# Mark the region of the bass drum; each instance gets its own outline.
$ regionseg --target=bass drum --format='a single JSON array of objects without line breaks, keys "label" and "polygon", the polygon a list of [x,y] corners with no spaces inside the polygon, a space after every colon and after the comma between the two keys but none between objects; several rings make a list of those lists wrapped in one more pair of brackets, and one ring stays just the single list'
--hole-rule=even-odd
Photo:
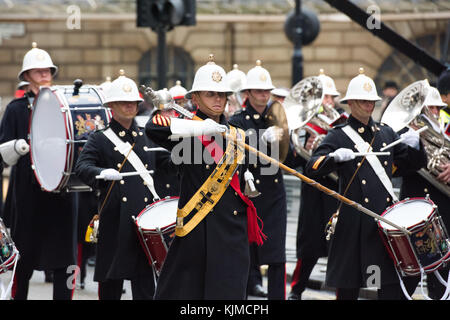
[{"label": "bass drum", "polygon": [[104,97],[100,87],[86,85],[76,89],[72,86],[62,86],[42,87],[33,104],[30,125],[30,152],[32,167],[38,182],[43,190],[49,192],[64,192],[91,191],[91,188],[81,182],[72,171],[76,163],[79,154],[83,146],[87,141],[89,134],[97,130],[107,127],[111,119],[110,109],[103,106]]}]

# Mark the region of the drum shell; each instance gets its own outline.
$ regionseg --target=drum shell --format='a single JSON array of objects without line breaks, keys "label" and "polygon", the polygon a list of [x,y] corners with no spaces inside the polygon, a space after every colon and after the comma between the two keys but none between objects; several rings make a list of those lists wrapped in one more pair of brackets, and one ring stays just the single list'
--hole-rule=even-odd
[{"label": "drum shell", "polygon": [[450,260],[449,239],[447,231],[437,208],[432,201],[426,198],[408,198],[389,207],[381,216],[384,216],[397,206],[406,202],[417,201],[428,201],[432,207],[432,210],[425,221],[420,221],[406,228],[411,233],[408,235],[398,230],[392,230],[383,228],[380,221],[378,223],[379,229],[386,247],[398,270],[405,276],[413,276],[421,274],[422,270],[427,273],[433,272]]},{"label": "drum shell", "polygon": [[136,228],[141,245],[147,257],[150,264],[158,275],[160,273],[169,249],[171,243],[173,239],[176,225],[176,219],[174,219],[172,223],[149,229],[150,228],[144,228],[140,223],[140,219],[146,214],[151,214],[152,209],[157,205],[163,205],[170,201],[174,201],[178,202],[179,197],[167,197],[149,205],[143,210],[139,214],[135,220]]}]

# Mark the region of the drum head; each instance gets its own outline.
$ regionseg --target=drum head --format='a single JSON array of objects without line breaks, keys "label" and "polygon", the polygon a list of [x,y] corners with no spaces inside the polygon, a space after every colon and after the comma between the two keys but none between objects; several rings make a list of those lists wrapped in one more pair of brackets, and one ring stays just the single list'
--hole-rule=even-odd
[{"label": "drum head", "polygon": [[171,198],[163,199],[154,203],[149,206],[138,216],[137,223],[142,229],[150,230],[154,230],[158,228],[162,229],[176,222],[177,211],[178,207],[178,197],[173,197]]},{"label": "drum head", "polygon": [[35,171],[36,176],[41,186],[44,190],[51,191],[55,190],[61,182],[66,168],[67,158],[67,147],[68,149],[67,139],[69,139],[66,127],[65,115],[62,111],[63,104],[54,89],[45,87],[47,88],[41,88],[39,94],[34,103],[30,132],[31,148],[31,156]]},{"label": "drum head", "polygon": [[[396,203],[383,213],[383,217],[396,224],[407,229],[413,226],[428,220],[429,216],[433,213],[434,209],[433,204],[428,200],[423,198],[421,199],[418,198],[414,199],[406,200]],[[383,229],[388,230],[396,230],[394,227],[380,220],[380,225]]]}]

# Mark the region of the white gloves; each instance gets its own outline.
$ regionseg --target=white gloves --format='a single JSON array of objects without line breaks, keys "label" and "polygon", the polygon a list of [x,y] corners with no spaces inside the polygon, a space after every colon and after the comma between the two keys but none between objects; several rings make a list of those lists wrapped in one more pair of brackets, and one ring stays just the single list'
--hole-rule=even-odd
[{"label": "white gloves", "polygon": [[105,169],[101,171],[100,176],[104,178],[102,179],[109,180],[120,180],[122,179],[122,175],[116,170],[111,168],[109,169]]},{"label": "white gloves", "polygon": [[418,150],[420,147],[420,134],[415,131],[416,130],[411,129],[410,130],[400,136],[403,140],[403,143],[407,144],[409,146]]},{"label": "white gloves", "polygon": [[4,143],[0,145],[0,152],[5,163],[11,166],[16,164],[19,158],[29,152],[29,146],[25,140],[24,139],[20,139],[16,140],[16,139]]},{"label": "white gloves", "polygon": [[224,125],[222,125],[209,118],[203,121],[187,120],[185,119],[171,118],[171,123],[170,127],[171,131],[174,136],[185,137],[220,134],[227,131],[227,127]]},{"label": "white gloves", "polygon": [[276,126],[272,126],[268,128],[267,128],[263,134],[262,133],[261,139],[263,142],[267,144],[270,143],[270,144],[281,140],[283,133],[283,129]]},{"label": "white gloves", "polygon": [[340,148],[338,149],[332,153],[331,153],[328,155],[334,157],[335,162],[343,162],[355,159],[355,155],[353,151],[351,149],[345,148]]}]

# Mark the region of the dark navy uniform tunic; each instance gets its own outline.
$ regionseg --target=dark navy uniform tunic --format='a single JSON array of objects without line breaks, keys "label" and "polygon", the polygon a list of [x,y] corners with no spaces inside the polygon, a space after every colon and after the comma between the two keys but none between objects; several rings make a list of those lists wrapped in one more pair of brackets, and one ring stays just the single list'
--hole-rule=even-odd
[{"label": "dark navy uniform tunic", "polygon": [[[112,279],[131,279],[147,275],[152,277],[152,270],[139,240],[135,224],[131,217],[136,216],[149,204],[153,203],[153,196],[139,175],[124,177],[121,181],[116,181],[101,213],[99,227],[99,237],[97,245],[97,256],[95,269],[94,280],[100,282]],[[125,157],[117,150],[112,142],[106,137],[102,131],[98,131],[90,135],[79,157],[76,167],[76,172],[82,181],[96,189],[100,189],[99,207],[103,202],[112,181],[99,180],[95,178],[103,169],[112,168],[118,170]],[[117,121],[112,119],[109,126],[123,142],[135,143],[133,150],[148,170],[154,169],[153,153],[144,150],[149,144],[148,140],[142,129],[134,123],[130,129],[123,128]],[[122,168],[121,173],[137,171],[127,160]]]},{"label": "dark navy uniform tunic", "polygon": [[[183,237],[175,237],[170,247],[158,281],[155,299],[245,299],[249,267],[249,248],[247,230],[247,206],[234,190],[229,186],[219,201],[207,216],[189,233]],[[208,178],[216,167],[214,160],[197,137],[185,138],[178,141],[172,141],[168,138],[171,134],[170,126],[155,124],[150,120],[146,126],[146,133],[154,142],[167,149],[172,151],[172,159],[178,167],[180,178],[180,197],[178,207],[183,208],[196,192]],[[225,151],[225,140],[215,139],[218,144]],[[243,171],[239,166],[239,172],[242,191]],[[196,115],[203,119],[208,117],[199,110]],[[221,116],[221,124],[226,124],[225,116]],[[186,217],[183,222],[186,223],[190,217]],[[183,157],[183,162],[177,157]]]},{"label": "dark navy uniform tunic", "polygon": [[[377,225],[373,218],[347,205],[343,205],[340,211],[339,218],[335,232],[332,238],[328,261],[326,280],[328,286],[340,288],[353,288],[366,287],[368,277],[372,275],[368,266],[378,266],[381,273],[381,285],[395,284],[399,282],[393,263],[381,239]],[[367,126],[350,116],[346,124],[337,127],[329,132],[306,166],[306,174],[313,178],[337,171],[339,178],[339,192],[342,194],[356,169],[360,164],[362,157],[357,157],[353,160],[340,163],[335,162],[328,154],[340,148],[348,148],[356,151],[354,143],[342,130],[343,126],[349,125],[369,144],[375,134],[372,151],[378,151],[384,146],[398,139],[398,135],[388,126],[376,123],[371,118]],[[354,180],[345,196],[380,215],[393,203],[390,195],[374,172],[368,161],[364,161]],[[406,172],[417,170],[425,165],[426,157],[422,144],[419,151],[404,144],[400,143],[390,149],[391,155],[378,157],[388,177],[392,179],[392,170],[393,164]]]},{"label": "dark navy uniform tunic", "polygon": [[[10,185],[8,192],[7,207],[9,212],[4,213],[10,217],[11,235],[15,244],[21,255],[19,263],[38,270],[49,270],[62,268],[75,264],[77,239],[76,234],[77,226],[76,202],[74,194],[60,193],[54,193],[42,191],[31,166],[31,158],[28,154],[19,158],[18,163],[11,168]],[[14,139],[24,139],[30,145],[28,137],[31,111],[27,98],[23,97],[14,100],[7,105],[0,127],[0,143],[4,143]]]}]

